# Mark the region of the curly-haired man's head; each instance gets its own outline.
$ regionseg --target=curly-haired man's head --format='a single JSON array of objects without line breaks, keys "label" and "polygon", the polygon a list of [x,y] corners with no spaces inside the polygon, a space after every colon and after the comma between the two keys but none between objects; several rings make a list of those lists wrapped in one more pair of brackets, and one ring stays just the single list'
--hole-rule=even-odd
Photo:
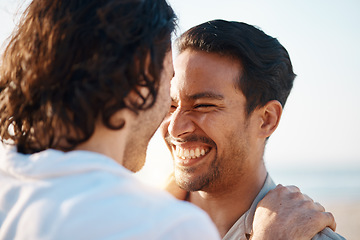
[{"label": "curly-haired man's head", "polygon": [[[136,114],[152,107],[156,100],[165,56],[171,50],[171,35],[175,27],[175,14],[165,0],[51,0],[33,0],[25,11],[3,55],[0,77],[0,127],[2,140],[9,140],[17,146],[19,152],[32,153],[51,148],[63,150],[70,150],[89,139],[93,134],[96,122],[100,120],[107,128],[116,130],[124,127],[125,121],[112,122],[111,117],[120,109],[128,109]],[[130,94],[137,98],[128,98]]]}]

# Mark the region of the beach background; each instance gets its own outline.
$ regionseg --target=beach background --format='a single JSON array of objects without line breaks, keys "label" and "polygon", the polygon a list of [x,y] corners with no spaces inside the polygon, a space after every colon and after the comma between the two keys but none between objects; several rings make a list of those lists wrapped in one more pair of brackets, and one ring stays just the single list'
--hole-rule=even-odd
[{"label": "beach background", "polygon": [[[193,26],[209,20],[222,19],[245,22],[257,26],[270,35],[277,38],[289,52],[297,78],[292,92],[285,107],[280,125],[267,144],[264,160],[271,175],[275,182],[285,185],[296,185],[305,193],[320,203],[335,216],[337,223],[337,231],[348,239],[360,239],[360,113],[359,109],[360,97],[360,58],[360,1],[354,0],[333,1],[319,0],[305,0],[301,1],[287,0],[248,0],[168,0],[179,17],[178,35]],[[172,170],[171,157],[160,136],[157,132],[149,145],[146,165],[137,175],[144,183],[160,187]],[[0,41],[2,51],[12,30],[22,11],[29,1],[9,0],[0,0]]]}]

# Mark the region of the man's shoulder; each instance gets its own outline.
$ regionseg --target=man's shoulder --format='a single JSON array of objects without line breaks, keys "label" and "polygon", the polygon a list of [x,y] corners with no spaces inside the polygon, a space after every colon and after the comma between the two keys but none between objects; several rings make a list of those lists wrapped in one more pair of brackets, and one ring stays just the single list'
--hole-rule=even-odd
[{"label": "man's shoulder", "polygon": [[326,227],[326,228],[317,234],[311,239],[313,240],[345,240],[345,238],[331,230],[330,228]]},{"label": "man's shoulder", "polygon": [[[99,189],[96,193],[73,206],[70,214],[61,221],[64,225],[63,229],[73,228],[74,224],[78,224],[78,229],[86,229],[91,228],[91,231],[103,233],[103,236],[116,236],[121,240],[126,235],[140,239],[198,239],[193,237],[199,234],[207,234],[211,233],[212,237],[206,239],[216,239],[217,234],[216,230],[207,214],[195,206],[189,203],[177,200],[167,193],[160,190],[145,186],[135,179],[128,180],[121,184],[114,184],[106,189]],[[103,229],[107,229],[105,233]]]},{"label": "man's shoulder", "polygon": [[[35,162],[42,167],[41,172],[34,164],[31,171],[27,168],[22,168],[23,178],[17,178],[21,175],[8,175],[2,179],[7,188],[2,188],[1,194],[5,196],[0,202],[10,214],[1,214],[1,224],[7,224],[7,232],[1,232],[10,239],[17,233],[15,229],[23,229],[21,234],[26,238],[44,236],[50,239],[103,239],[109,237],[119,239],[135,237],[139,239],[183,239],[184,234],[188,237],[193,232],[205,233],[214,231],[210,221],[204,212],[191,204],[179,201],[166,192],[144,185],[123,167],[115,163],[111,160],[95,154],[88,153],[64,154],[52,151],[44,153],[47,157],[42,163],[38,157]],[[49,155],[56,155],[53,159],[58,161],[44,161],[49,159]]]},{"label": "man's shoulder", "polygon": [[[22,234],[35,237],[45,236],[51,239],[104,239],[108,238],[125,239],[131,238],[142,239],[197,239],[193,236],[204,234],[210,234],[206,239],[218,239],[216,230],[208,216],[200,209],[189,203],[177,200],[169,194],[160,190],[146,186],[130,176],[121,176],[97,172],[93,172],[79,178],[75,174],[68,178],[56,179],[39,187],[32,187],[31,192],[21,196],[21,204],[17,201],[12,211],[17,215],[13,217],[9,215],[5,220],[10,227],[7,236],[12,236],[17,228],[23,229]],[[20,208],[18,212],[13,211]]]}]

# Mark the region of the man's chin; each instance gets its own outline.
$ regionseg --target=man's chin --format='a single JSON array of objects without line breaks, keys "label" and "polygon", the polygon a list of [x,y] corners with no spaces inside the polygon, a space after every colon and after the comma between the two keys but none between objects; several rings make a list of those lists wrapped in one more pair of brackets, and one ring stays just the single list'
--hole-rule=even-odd
[{"label": "man's chin", "polygon": [[175,170],[175,179],[178,186],[182,189],[188,192],[198,191],[202,190],[206,181],[202,181],[204,180],[200,177],[196,177],[192,175],[194,174],[185,173],[179,170]]}]

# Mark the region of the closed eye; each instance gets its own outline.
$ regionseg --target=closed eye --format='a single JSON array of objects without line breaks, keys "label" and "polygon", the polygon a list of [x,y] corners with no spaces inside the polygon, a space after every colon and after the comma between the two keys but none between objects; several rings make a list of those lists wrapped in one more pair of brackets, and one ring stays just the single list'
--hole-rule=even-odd
[{"label": "closed eye", "polygon": [[196,109],[201,108],[205,108],[216,107],[216,105],[210,104],[197,104],[199,105],[195,105],[194,108]]},{"label": "closed eye", "polygon": [[171,105],[169,112],[172,113],[176,110],[177,107],[175,105]]}]

